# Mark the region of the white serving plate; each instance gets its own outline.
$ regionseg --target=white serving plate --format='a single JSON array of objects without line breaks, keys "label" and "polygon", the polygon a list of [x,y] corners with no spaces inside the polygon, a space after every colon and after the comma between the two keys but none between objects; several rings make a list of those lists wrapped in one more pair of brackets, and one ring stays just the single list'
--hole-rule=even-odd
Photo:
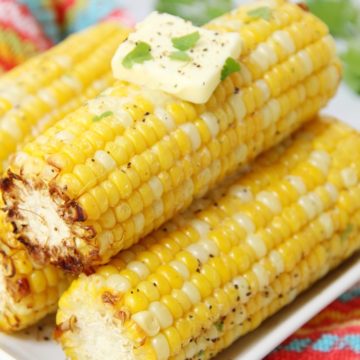
[{"label": "white serving plate", "polygon": [[[230,359],[235,360],[254,360],[261,359],[291,334],[344,292],[360,280],[360,254],[357,254],[339,268],[317,283],[309,290],[300,296],[290,305],[263,323],[258,329],[242,338],[235,343],[228,349],[219,355],[216,360]],[[35,327],[29,331],[23,332],[15,336],[0,335],[0,360],[66,360],[60,348],[56,343],[50,340],[44,340],[45,336],[51,339],[53,318],[47,318],[43,324],[43,330]],[[360,98],[351,92],[346,86],[342,85],[336,97],[323,112],[338,117],[360,130]]]}]

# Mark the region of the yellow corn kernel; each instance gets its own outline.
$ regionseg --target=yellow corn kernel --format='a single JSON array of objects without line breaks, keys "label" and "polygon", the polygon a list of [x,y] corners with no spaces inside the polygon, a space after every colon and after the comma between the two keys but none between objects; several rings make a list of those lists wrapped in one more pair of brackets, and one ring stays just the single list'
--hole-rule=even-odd
[{"label": "yellow corn kernel", "polygon": [[59,280],[59,276],[58,272],[54,267],[50,266],[46,266],[44,269],[44,274],[48,285],[54,287],[56,286]]},{"label": "yellow corn kernel", "polygon": [[167,295],[163,297],[162,297],[161,301],[169,310],[174,318],[175,319],[181,318],[183,316],[184,312],[183,308],[179,302],[172,296],[171,295]]},{"label": "yellow corn kernel", "polygon": [[46,289],[47,284],[46,277],[45,277],[43,272],[39,270],[35,270],[35,271],[31,273],[29,280],[30,280],[30,285],[31,289],[34,293],[38,294],[42,292]]},{"label": "yellow corn kernel", "polygon": [[137,285],[137,289],[139,289],[141,293],[145,295],[147,298],[149,302],[155,301],[159,300],[160,296],[160,294],[157,288],[154,284],[149,281],[143,281]]},{"label": "yellow corn kernel", "polygon": [[130,180],[128,176],[124,173],[121,171],[115,171],[117,172],[111,174],[109,178],[110,181],[116,186],[118,191],[119,191],[120,197],[121,199],[125,199],[128,198],[131,193],[132,189],[132,185]]},{"label": "yellow corn kernel", "polygon": [[136,291],[130,291],[132,292],[126,294],[124,298],[124,304],[128,310],[132,313],[136,313],[146,309],[148,308],[149,302],[146,297],[145,295],[140,292]]},{"label": "yellow corn kernel", "polygon": [[[33,265],[27,254],[25,250],[23,250],[14,254],[13,259],[14,266],[20,274],[26,274],[26,275],[30,274],[33,270]],[[53,285],[49,283],[50,286],[54,286]]]},{"label": "yellow corn kernel", "polygon": [[171,354],[178,354],[181,349],[181,343],[182,343],[180,335],[178,331],[175,327],[168,327],[164,332],[164,334],[169,344]]},{"label": "yellow corn kernel", "polygon": [[159,274],[153,274],[148,277],[148,281],[150,281],[158,290],[161,295],[165,295],[168,294],[171,288],[169,283],[164,276],[163,276]]}]

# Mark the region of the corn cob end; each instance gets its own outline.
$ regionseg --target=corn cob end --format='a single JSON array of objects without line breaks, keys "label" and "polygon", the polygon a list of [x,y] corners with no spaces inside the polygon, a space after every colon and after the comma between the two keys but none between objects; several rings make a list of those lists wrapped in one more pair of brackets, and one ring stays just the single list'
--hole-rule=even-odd
[{"label": "corn cob end", "polygon": [[[61,301],[64,306],[64,310],[57,313],[57,326],[55,332],[55,338],[60,341],[64,341],[67,343],[70,338],[71,344],[65,351],[67,356],[72,359],[78,359],[83,358],[96,359],[105,358],[109,360],[119,359],[119,355],[122,360],[134,360],[139,358],[135,356],[134,350],[139,344],[130,339],[124,326],[124,323],[127,319],[129,313],[116,308],[116,302],[121,295],[104,287],[102,277],[97,275],[86,278],[86,276],[81,275],[79,280],[75,280],[75,284],[69,288],[76,290],[71,297],[64,296]],[[79,303],[82,303],[82,308],[75,316],[73,312],[67,310],[76,308]],[[91,298],[83,294],[91,294]],[[145,359],[152,360],[151,356]],[[82,281],[88,279],[91,281]]]},{"label": "corn cob end", "polygon": [[[7,202],[8,216],[11,222],[15,224],[15,233],[19,235],[20,242],[26,245],[34,258],[41,263],[51,263],[69,272],[77,273],[90,271],[87,263],[96,264],[99,258],[98,250],[94,249],[85,260],[75,244],[92,239],[96,236],[95,230],[91,227],[82,223],[86,220],[86,215],[79,204],[75,201],[68,198],[66,194],[58,188],[39,182],[31,182],[9,170],[6,177],[1,181],[0,186],[3,198]],[[92,260],[87,262],[88,258]]]},{"label": "corn cob end", "polygon": [[[51,265],[44,266],[30,257],[27,251],[14,235],[12,227],[10,223],[6,221],[5,213],[0,210],[0,331],[13,332],[18,331],[32,325],[48,314],[56,310],[59,297],[69,284],[72,279]],[[0,200],[0,207],[3,205]]]}]

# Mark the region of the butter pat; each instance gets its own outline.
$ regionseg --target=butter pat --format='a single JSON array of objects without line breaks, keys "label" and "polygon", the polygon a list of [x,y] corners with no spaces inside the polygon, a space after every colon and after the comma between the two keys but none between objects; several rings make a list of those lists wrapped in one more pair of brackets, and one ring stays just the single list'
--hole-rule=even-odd
[{"label": "butter pat", "polygon": [[207,102],[221,81],[223,69],[228,59],[237,59],[241,54],[241,36],[237,33],[220,33],[193,26],[191,23],[175,16],[153,12],[143,22],[138,24],[135,32],[131,33],[127,41],[121,44],[112,60],[112,69],[115,78],[169,93],[181,99],[199,104]]}]

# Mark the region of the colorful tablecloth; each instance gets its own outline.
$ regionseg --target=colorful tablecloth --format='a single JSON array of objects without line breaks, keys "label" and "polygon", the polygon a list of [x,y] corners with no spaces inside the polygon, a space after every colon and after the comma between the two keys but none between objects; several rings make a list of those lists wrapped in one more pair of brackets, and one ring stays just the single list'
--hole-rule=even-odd
[{"label": "colorful tablecloth", "polygon": [[[202,23],[215,16],[226,11],[234,4],[235,0],[180,0],[176,1],[172,0],[134,0],[130,2],[126,0],[0,0],[0,72],[9,69],[37,53],[46,49],[68,34],[110,17],[116,17],[121,21],[129,25],[133,24],[135,19],[139,19],[139,5],[142,15],[154,8],[184,15],[198,23]],[[348,291],[290,337],[268,356],[265,360],[351,360],[360,359],[360,286]],[[189,5],[193,6],[193,11],[189,12]],[[196,14],[202,13],[200,17]]]},{"label": "colorful tablecloth", "polygon": [[360,360],[360,286],[352,289],[345,293],[285,341],[265,359],[267,360]]},{"label": "colorful tablecloth", "polygon": [[50,38],[46,35],[42,27],[28,6],[22,4],[14,0],[0,0],[0,72],[8,70],[32,56],[50,47],[53,43]]}]

